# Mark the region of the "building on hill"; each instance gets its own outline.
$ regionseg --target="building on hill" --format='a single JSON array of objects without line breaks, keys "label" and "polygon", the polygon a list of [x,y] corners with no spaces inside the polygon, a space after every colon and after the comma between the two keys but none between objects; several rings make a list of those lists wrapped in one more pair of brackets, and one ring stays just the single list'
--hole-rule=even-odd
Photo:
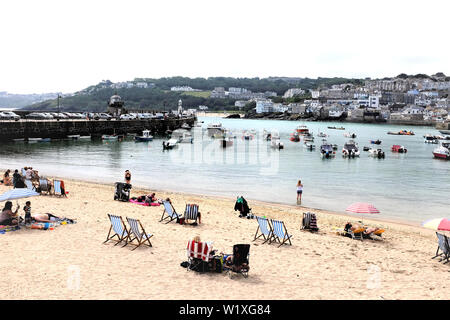
[{"label": "building on hill", "polygon": [[123,105],[124,107],[124,102],[119,95],[116,94],[112,96],[111,97],[108,103],[108,107],[107,112],[113,115],[114,116],[118,116],[122,115],[124,110]]},{"label": "building on hill", "polygon": [[283,98],[291,98],[295,96],[300,96],[304,94],[305,92],[306,91],[300,88],[290,88],[284,93]]}]

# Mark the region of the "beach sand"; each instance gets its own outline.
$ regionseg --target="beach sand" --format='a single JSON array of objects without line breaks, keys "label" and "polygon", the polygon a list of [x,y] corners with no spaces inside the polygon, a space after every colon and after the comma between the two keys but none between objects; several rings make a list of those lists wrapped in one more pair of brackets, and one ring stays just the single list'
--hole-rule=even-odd
[{"label": "beach sand", "polygon": [[[168,224],[159,223],[164,207],[147,207],[113,200],[114,186],[70,180],[65,180],[68,198],[45,196],[31,198],[33,214],[48,212],[77,220],[76,224],[59,226],[51,231],[24,229],[0,235],[1,256],[0,263],[2,299],[450,299],[450,264],[445,265],[432,258],[438,245],[434,231],[412,225],[364,219],[364,224],[386,228],[384,241],[360,241],[337,235],[332,227],[343,227],[347,220],[356,222],[361,219],[318,210],[309,210],[317,213],[319,234],[300,230],[302,215],[306,208],[253,201],[248,202],[254,214],[283,220],[292,237],[292,245],[263,244],[260,240],[252,241],[257,227],[256,220],[238,218],[238,213],[234,211],[234,199],[165,192],[157,192],[157,198],[170,197],[176,210],[182,213],[186,203],[198,203],[202,216],[202,223],[197,226],[184,226],[172,222]],[[186,243],[196,235],[207,241],[213,241],[213,248],[231,254],[233,244],[250,243],[250,270],[248,279],[236,274],[230,279],[226,274],[189,272],[179,264],[186,260]],[[122,247],[111,242],[104,244],[110,226],[107,213],[140,219],[147,232],[154,234],[151,248],[141,247],[131,252],[132,246]],[[132,189],[132,197],[147,193],[149,190]],[[0,186],[0,194],[12,188]],[[25,199],[18,201],[23,208]]]}]

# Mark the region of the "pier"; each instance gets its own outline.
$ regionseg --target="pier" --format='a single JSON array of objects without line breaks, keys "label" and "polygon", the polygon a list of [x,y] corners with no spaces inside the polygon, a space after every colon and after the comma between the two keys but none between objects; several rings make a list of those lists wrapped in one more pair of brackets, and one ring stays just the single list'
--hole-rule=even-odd
[{"label": "pier", "polygon": [[11,120],[0,121],[0,141],[4,142],[16,139],[41,138],[64,139],[69,135],[90,135],[93,137],[99,137],[104,134],[115,134],[140,133],[144,130],[150,130],[152,134],[164,134],[166,130],[173,130],[181,127],[184,122],[193,127],[196,117],[186,117],[182,118],[168,117],[163,119],[120,120],[92,120],[82,119],[38,120],[22,119],[17,121]]}]

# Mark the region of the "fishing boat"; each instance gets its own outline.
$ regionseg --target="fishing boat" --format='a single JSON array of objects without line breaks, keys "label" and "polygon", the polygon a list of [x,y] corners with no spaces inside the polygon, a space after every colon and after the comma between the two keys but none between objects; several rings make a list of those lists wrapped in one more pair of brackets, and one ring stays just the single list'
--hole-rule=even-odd
[{"label": "fishing boat", "polygon": [[360,150],[359,152],[358,146],[356,142],[352,140],[349,140],[349,141],[345,143],[343,148],[342,151],[342,156],[345,158],[354,158],[359,156],[360,154]]},{"label": "fishing boat", "polygon": [[308,130],[307,126],[303,125],[300,125],[296,127],[295,131],[301,135],[304,135],[309,134],[309,128]]},{"label": "fishing boat", "polygon": [[450,160],[450,143],[448,143],[442,142],[440,146],[433,151],[433,156],[436,158],[448,160]]},{"label": "fishing boat", "polygon": [[178,146],[178,139],[174,138],[172,138],[167,141],[163,141],[163,150],[170,150]]},{"label": "fishing boat", "polygon": [[348,133],[344,133],[344,137],[350,138],[354,138],[352,139],[356,138],[356,134],[354,133],[346,132]]},{"label": "fishing boat", "polygon": [[342,130],[346,130],[345,129],[344,127],[328,127],[328,129]]},{"label": "fishing boat", "polygon": [[136,142],[144,142],[151,141],[153,140],[153,136],[150,134],[150,130],[143,130],[141,136],[135,136],[134,138]]},{"label": "fishing boat", "polygon": [[370,143],[373,144],[377,144],[378,145],[382,143],[382,141],[378,139],[376,140],[371,140]]},{"label": "fishing boat", "polygon": [[384,160],[385,156],[385,153],[380,149],[371,148],[367,151],[369,151],[369,156],[380,159],[383,158]]},{"label": "fishing boat", "polygon": [[405,130],[400,130],[402,131],[394,132],[389,131],[387,134],[394,135],[415,135],[414,132]]},{"label": "fishing boat", "polygon": [[320,147],[320,154],[322,158],[331,158],[335,157],[336,152],[334,151],[333,150],[331,143],[330,145],[324,138],[323,143]]},{"label": "fishing boat", "polygon": [[298,132],[295,132],[291,134],[290,141],[295,142],[300,142],[300,137]]},{"label": "fishing boat", "polygon": [[315,145],[309,142],[304,142],[304,146],[307,150],[311,150],[309,151],[315,150]]},{"label": "fishing boat", "polygon": [[391,152],[402,153],[407,153],[407,149],[403,146],[399,145],[393,145],[391,149],[393,151]]}]

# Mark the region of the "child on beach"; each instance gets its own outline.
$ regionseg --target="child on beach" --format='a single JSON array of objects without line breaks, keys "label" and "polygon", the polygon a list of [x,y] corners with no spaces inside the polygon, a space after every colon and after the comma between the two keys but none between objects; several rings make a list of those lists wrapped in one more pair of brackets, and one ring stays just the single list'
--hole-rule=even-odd
[{"label": "child on beach", "polygon": [[125,182],[128,184],[132,183],[131,182],[131,174],[129,170],[126,170],[125,173]]},{"label": "child on beach", "polygon": [[27,201],[26,204],[23,209],[25,213],[25,224],[31,223],[32,222],[31,211],[31,202],[29,201]]}]

